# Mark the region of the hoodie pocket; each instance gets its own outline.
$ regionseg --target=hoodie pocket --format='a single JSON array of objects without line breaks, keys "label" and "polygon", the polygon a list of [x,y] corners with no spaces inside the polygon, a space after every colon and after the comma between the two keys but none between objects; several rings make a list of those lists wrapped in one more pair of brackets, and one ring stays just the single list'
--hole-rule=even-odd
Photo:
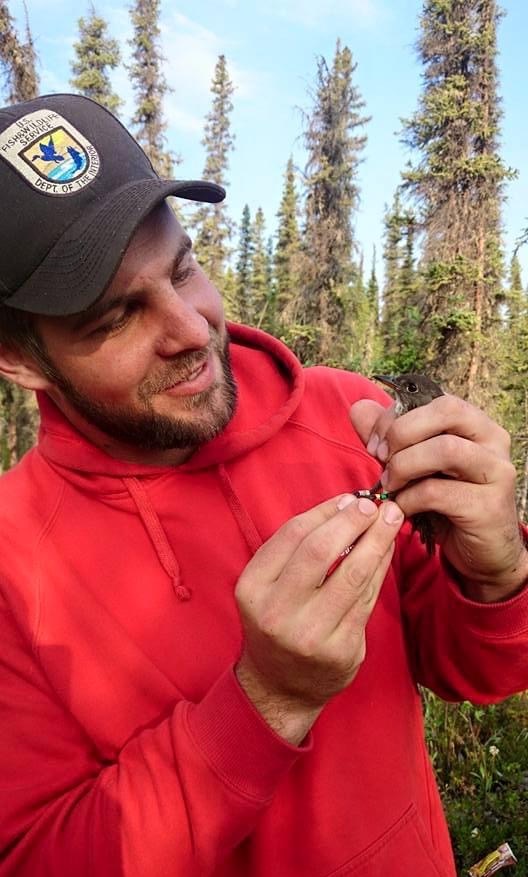
[{"label": "hoodie pocket", "polygon": [[335,870],[325,875],[325,877],[370,877],[409,877],[409,875],[420,875],[420,877],[455,877],[455,872],[445,863],[439,862],[439,855],[435,851],[420,820],[415,805],[411,804],[389,829],[363,851]]}]

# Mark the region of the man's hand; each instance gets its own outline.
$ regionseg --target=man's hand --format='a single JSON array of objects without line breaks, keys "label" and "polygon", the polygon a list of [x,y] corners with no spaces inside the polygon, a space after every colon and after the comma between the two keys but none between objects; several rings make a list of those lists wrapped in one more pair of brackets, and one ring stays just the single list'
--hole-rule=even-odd
[{"label": "man's hand", "polygon": [[[301,741],[328,700],[352,681],[365,656],[365,629],[391,561],[395,538],[404,517],[395,503],[386,503],[380,510],[369,500],[347,495],[329,500],[288,521],[258,551],[245,569],[237,585],[236,594],[245,634],[244,650],[236,671],[239,682],[264,718],[276,731],[292,743]],[[338,556],[353,542],[354,547],[327,579],[327,573]]]},{"label": "man's hand", "polygon": [[[445,395],[396,419],[393,408],[386,409],[371,400],[362,400],[351,407],[351,421],[368,448],[385,466],[382,482],[384,491],[397,492],[397,502],[407,517],[419,512],[434,511],[444,517],[437,537],[445,556],[460,575],[466,596],[484,602],[503,600],[514,594],[528,578],[528,555],[521,536],[515,502],[515,470],[510,460],[510,439],[507,432],[476,407],[452,395]],[[439,471],[450,478],[429,477]]]}]

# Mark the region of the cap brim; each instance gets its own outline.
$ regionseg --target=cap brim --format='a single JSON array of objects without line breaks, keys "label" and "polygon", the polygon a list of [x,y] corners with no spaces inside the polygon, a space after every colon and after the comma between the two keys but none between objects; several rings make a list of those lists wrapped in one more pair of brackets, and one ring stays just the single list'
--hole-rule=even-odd
[{"label": "cap brim", "polygon": [[203,181],[169,181],[150,178],[130,184],[118,190],[113,196],[95,204],[72,224],[54,245],[40,265],[17,291],[4,301],[5,305],[42,315],[63,316],[79,313],[86,309],[102,295],[116,272],[134,232],[143,219],[162,201],[170,195],[201,202],[218,203],[225,197],[225,190],[216,184]]}]

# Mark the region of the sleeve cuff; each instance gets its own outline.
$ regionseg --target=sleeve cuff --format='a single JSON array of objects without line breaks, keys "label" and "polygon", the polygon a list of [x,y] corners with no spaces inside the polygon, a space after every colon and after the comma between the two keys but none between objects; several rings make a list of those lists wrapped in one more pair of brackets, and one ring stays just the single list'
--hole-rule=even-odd
[{"label": "sleeve cuff", "polygon": [[446,570],[449,584],[448,600],[458,621],[478,634],[487,638],[509,638],[524,635],[528,632],[528,585],[513,597],[505,601],[484,603],[474,601],[464,596],[451,571]]},{"label": "sleeve cuff", "polygon": [[188,708],[187,719],[189,730],[195,743],[210,766],[225,782],[234,787],[243,795],[261,801],[267,801],[272,797],[278,784],[300,755],[310,750],[312,745],[311,734],[301,747],[292,746],[272,730],[249,700],[236,679],[234,670],[231,666],[216,682],[201,702]]}]

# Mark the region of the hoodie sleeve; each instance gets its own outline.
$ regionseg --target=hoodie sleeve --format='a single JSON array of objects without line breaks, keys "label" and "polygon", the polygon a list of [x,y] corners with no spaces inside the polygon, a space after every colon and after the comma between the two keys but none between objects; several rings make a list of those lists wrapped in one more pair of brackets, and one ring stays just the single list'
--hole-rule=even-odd
[{"label": "hoodie sleeve", "polygon": [[115,762],[104,762],[87,736],[51,688],[29,644],[4,605],[0,614],[0,813],[0,877],[60,877],[74,873],[78,877],[161,877],[168,874],[207,875],[251,832],[256,821],[270,801],[277,786],[304,749],[291,746],[273,733],[250,703],[237,682],[232,669],[225,671],[201,703],[178,702],[170,715],[154,727],[143,728],[124,745]]},{"label": "hoodie sleeve", "polygon": [[412,534],[410,526],[406,525],[400,535],[397,558],[403,616],[409,651],[416,681],[430,689],[446,700],[469,700],[476,703],[490,704],[528,688],[528,586],[510,600],[498,603],[480,603],[469,600],[462,593],[447,565],[443,564],[439,553],[430,559],[416,534]]}]

